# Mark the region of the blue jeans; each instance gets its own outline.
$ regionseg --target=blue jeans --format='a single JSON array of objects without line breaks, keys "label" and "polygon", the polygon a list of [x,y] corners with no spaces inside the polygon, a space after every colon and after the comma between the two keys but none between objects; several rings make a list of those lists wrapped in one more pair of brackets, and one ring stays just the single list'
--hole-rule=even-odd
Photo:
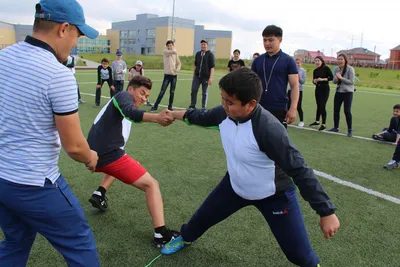
[{"label": "blue jeans", "polygon": [[194,74],[192,82],[191,95],[191,103],[190,107],[193,108],[195,108],[197,101],[197,96],[200,85],[201,83],[202,87],[202,108],[204,108],[205,109],[207,104],[208,90],[208,80],[202,80],[198,77],[195,75]]},{"label": "blue jeans", "polygon": [[260,200],[246,200],[237,195],[232,188],[230,180],[229,173],[227,173],[218,186],[214,189],[201,206],[194,214],[191,218],[188,223],[183,225],[181,229],[182,236],[185,241],[192,242],[196,240],[212,226],[222,221],[237,211],[244,207],[251,205],[255,206],[262,214],[265,218],[271,230],[285,255],[290,262],[302,267],[316,267],[320,260],[313,250],[309,241],[296,191],[296,187],[292,186],[288,188],[283,192],[278,193],[273,196]]},{"label": "blue jeans", "polygon": [[29,254],[37,233],[43,235],[52,245],[56,249],[62,254],[69,267],[96,267],[100,266],[94,238],[91,230],[85,217],[84,212],[77,199],[72,192],[64,178],[60,176],[54,185],[48,179],[43,187],[23,185],[9,182],[0,178],[0,226],[6,238],[0,243],[0,266],[26,266]]},{"label": "blue jeans", "polygon": [[171,109],[172,109],[174,97],[174,92],[176,87],[177,79],[177,75],[172,75],[164,74],[164,77],[162,85],[161,90],[153,107],[155,108],[153,109],[157,109],[169,85],[170,84],[171,84],[170,89],[170,94],[168,108]]}]

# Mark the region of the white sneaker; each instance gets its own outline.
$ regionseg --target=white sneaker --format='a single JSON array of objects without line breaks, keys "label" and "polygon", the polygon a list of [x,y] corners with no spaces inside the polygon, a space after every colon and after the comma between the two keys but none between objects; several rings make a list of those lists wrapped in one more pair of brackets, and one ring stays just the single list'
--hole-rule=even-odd
[{"label": "white sneaker", "polygon": [[302,120],[298,125],[298,127],[303,127],[304,126],[304,122]]}]

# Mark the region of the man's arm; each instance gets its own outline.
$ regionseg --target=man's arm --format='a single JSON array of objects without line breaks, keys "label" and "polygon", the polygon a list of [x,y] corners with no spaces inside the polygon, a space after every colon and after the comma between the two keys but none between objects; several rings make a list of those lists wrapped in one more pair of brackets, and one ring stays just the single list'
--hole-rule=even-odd
[{"label": "man's arm", "polygon": [[291,105],[290,109],[297,111],[297,105],[299,97],[299,75],[297,74],[289,74],[289,82],[291,90]]},{"label": "man's arm", "polygon": [[176,55],[176,62],[177,62],[176,66],[176,70],[177,72],[181,70],[182,65],[180,59],[178,55]]},{"label": "man's arm", "polygon": [[72,73],[66,69],[60,69],[52,78],[47,91],[47,96],[51,104],[55,120],[56,127],[58,131],[62,145],[67,154],[74,160],[85,164],[90,170],[94,171],[97,164],[98,157],[96,152],[90,150],[89,146],[81,131],[78,113],[78,105],[76,93],[77,89],[76,81]]},{"label": "man's arm", "polygon": [[96,152],[90,150],[89,146],[81,130],[79,117],[77,112],[70,115],[54,115],[57,130],[58,130],[61,142],[64,149],[70,158],[78,162],[84,163],[88,167],[93,171],[97,164],[98,157]]},{"label": "man's arm", "polygon": [[225,120],[227,116],[225,111],[221,105],[216,107],[209,110],[193,109],[189,109],[186,111],[172,111],[172,116],[177,120],[181,120],[185,122],[189,125],[196,125],[212,129],[218,129],[220,123]]},{"label": "man's arm", "polygon": [[125,74],[127,71],[127,66],[125,61],[123,61],[123,73]]},{"label": "man's arm", "polygon": [[170,56],[174,54],[176,54],[176,52],[177,51],[173,50],[164,49],[163,54],[166,56]]}]

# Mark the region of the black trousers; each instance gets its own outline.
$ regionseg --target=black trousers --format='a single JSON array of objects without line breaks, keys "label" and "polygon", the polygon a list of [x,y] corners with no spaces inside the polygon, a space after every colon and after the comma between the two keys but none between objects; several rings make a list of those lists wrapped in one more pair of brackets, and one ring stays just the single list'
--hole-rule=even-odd
[{"label": "black trousers", "polygon": [[322,124],[326,124],[326,119],[327,115],[326,108],[326,104],[328,100],[330,91],[330,88],[328,87],[320,87],[315,89],[315,97],[317,106],[316,117],[316,121],[319,121],[321,116],[322,116]]},{"label": "black trousers", "polygon": [[[302,101],[303,95],[303,91],[299,91],[299,98],[298,102],[297,109],[299,116],[300,121],[303,121],[304,117],[303,119]],[[287,97],[288,95],[288,110],[290,109],[291,103],[291,90],[288,90]]]},{"label": "black trousers", "polygon": [[352,129],[352,119],[351,108],[353,97],[353,92],[347,92],[345,93],[337,92],[335,93],[334,102],[334,126],[335,128],[339,128],[340,113],[340,108],[341,110],[342,103],[344,103],[344,112],[346,119],[348,130],[349,131],[353,130]]},{"label": "black trousers", "polygon": [[100,88],[96,88],[95,103],[96,105],[100,105],[101,93],[101,89],[104,83],[107,82],[110,88],[110,97],[111,99],[114,95],[114,91],[111,88],[112,85],[110,81],[108,80],[102,80],[101,85],[101,87]]}]

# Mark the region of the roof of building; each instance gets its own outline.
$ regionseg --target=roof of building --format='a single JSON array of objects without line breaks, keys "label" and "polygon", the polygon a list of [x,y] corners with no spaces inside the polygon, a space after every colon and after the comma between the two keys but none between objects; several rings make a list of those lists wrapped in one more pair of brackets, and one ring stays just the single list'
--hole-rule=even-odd
[{"label": "roof of building", "polygon": [[394,48],[390,50],[400,50],[400,45],[399,45]]},{"label": "roof of building", "polygon": [[338,54],[342,53],[349,54],[356,54],[367,55],[376,56],[380,56],[380,55],[369,50],[365,48],[359,47],[355,48],[354,48],[347,50],[342,50],[338,52]]},{"label": "roof of building", "polygon": [[322,56],[323,57],[325,56],[323,52],[317,51],[307,51],[310,55],[313,59],[314,58],[318,56]]}]

